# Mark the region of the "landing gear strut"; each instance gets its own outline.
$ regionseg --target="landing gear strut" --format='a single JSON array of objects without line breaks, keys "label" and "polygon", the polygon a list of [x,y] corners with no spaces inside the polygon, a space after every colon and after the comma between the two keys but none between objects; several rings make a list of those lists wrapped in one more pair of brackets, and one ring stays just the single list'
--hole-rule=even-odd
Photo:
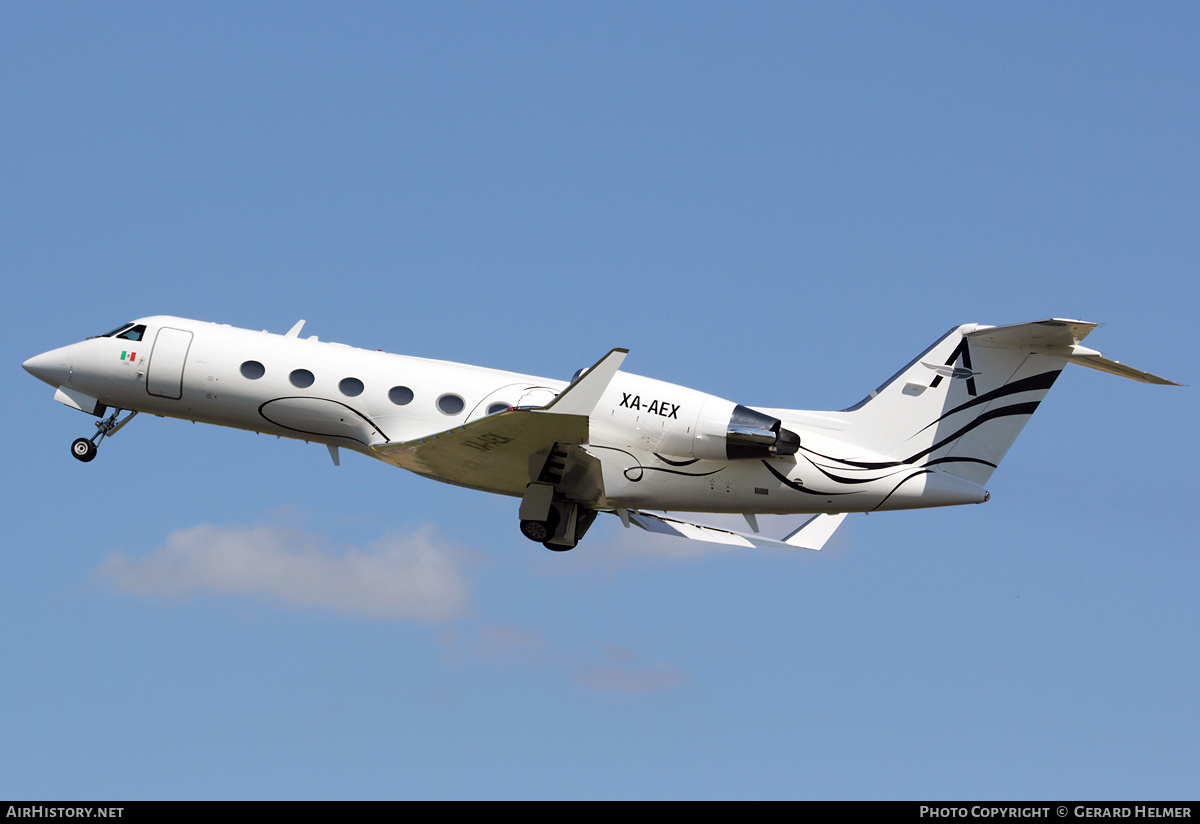
[{"label": "landing gear strut", "polygon": [[125,417],[118,421],[118,416],[125,410],[115,409],[111,415],[104,419],[95,423],[98,432],[90,439],[80,437],[74,441],[71,447],[71,452],[74,457],[82,462],[91,462],[96,456],[99,444],[105,437],[114,435],[118,431],[137,414],[136,410],[132,411]]},{"label": "landing gear strut", "polygon": [[597,512],[577,504],[564,501],[553,501],[545,521],[531,520],[521,520],[520,525],[521,532],[532,541],[542,543],[547,549],[557,552],[563,552],[574,548],[596,518]]},{"label": "landing gear strut", "polygon": [[562,552],[574,548],[596,517],[596,511],[578,503],[565,500],[555,490],[569,472],[568,467],[572,462],[570,446],[564,452],[556,442],[548,451],[537,480],[528,484],[523,495],[520,510],[520,528],[525,537],[544,546],[551,551]]}]

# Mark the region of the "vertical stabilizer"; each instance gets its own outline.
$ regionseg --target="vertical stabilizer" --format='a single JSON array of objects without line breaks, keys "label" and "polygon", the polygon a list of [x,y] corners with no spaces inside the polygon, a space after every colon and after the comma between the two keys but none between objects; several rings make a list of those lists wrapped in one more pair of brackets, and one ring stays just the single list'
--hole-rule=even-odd
[{"label": "vertical stabilizer", "polygon": [[970,324],[954,328],[863,401],[843,412],[843,437],[851,443],[889,459],[916,466],[934,466],[979,485],[986,482],[1068,362],[1072,362],[1144,382],[1166,384],[1172,382],[1101,357],[1099,353],[1078,345],[1098,324],[1072,320],[1054,319],[999,327]]},{"label": "vertical stabilizer", "polygon": [[970,334],[982,328],[973,324],[954,328],[860,404],[848,410],[847,439],[879,455],[911,465],[934,466],[982,486],[987,481],[1067,362],[1065,358],[1039,354],[1021,346],[996,346],[973,340]]}]

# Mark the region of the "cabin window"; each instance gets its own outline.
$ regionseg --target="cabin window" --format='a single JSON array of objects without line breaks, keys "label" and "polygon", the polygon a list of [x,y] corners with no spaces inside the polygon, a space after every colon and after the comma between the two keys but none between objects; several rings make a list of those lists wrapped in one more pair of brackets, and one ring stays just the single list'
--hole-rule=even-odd
[{"label": "cabin window", "polygon": [[414,398],[414,393],[409,387],[403,386],[395,386],[390,389],[388,393],[389,400],[397,405],[406,405],[412,402]]},{"label": "cabin window", "polygon": [[364,391],[364,385],[362,381],[353,377],[343,378],[339,383],[339,390],[345,395],[349,397],[356,397]]},{"label": "cabin window", "polygon": [[141,341],[146,330],[146,325],[137,325],[115,336],[117,338],[132,341]]},{"label": "cabin window", "polygon": [[437,401],[437,408],[443,413],[447,415],[456,415],[462,412],[465,406],[464,399],[455,394],[450,393],[439,397]]},{"label": "cabin window", "polygon": [[262,377],[265,373],[265,369],[264,365],[257,361],[249,360],[242,363],[240,369],[242,375],[246,378],[252,380],[256,380]]},{"label": "cabin window", "polygon": [[306,369],[297,369],[290,372],[289,379],[292,385],[298,388],[308,388],[314,383],[315,379],[314,374],[310,371]]},{"label": "cabin window", "polygon": [[487,409],[487,415],[493,415],[506,410],[510,408],[510,404],[502,402],[498,402],[490,405]]}]

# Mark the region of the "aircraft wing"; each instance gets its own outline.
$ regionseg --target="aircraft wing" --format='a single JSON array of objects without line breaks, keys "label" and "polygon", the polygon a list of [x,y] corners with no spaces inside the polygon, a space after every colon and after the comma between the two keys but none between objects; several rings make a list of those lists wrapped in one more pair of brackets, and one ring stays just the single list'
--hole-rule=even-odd
[{"label": "aircraft wing", "polygon": [[647,531],[711,543],[748,547],[793,549],[797,548],[820,550],[836,530],[845,517],[846,513],[816,515],[782,540],[769,539],[759,535],[742,533],[694,523],[644,512],[630,511],[628,515],[629,522]]},{"label": "aircraft wing", "polygon": [[530,481],[536,480],[550,452],[556,446],[571,453],[567,481],[575,495],[587,498],[594,492],[601,492],[599,463],[584,451],[569,448],[588,442],[590,413],[618,370],[628,350],[613,349],[544,407],[525,409],[510,409],[449,430],[409,441],[381,444],[370,447],[384,460],[419,474],[458,485],[521,497]]}]

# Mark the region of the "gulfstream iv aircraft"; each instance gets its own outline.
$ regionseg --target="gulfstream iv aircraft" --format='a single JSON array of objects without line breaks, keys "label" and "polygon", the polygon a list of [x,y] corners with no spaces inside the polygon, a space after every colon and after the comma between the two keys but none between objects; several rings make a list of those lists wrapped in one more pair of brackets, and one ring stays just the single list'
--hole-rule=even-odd
[{"label": "gulfstream iv aircraft", "polygon": [[[840,412],[753,408],[692,389],[619,371],[628,350],[615,349],[567,382],[473,366],[371,351],[300,336],[303,320],[284,335],[157,315],[125,324],[105,334],[33,357],[23,368],[56,389],[55,400],[98,418],[94,436],[74,441],[71,453],[82,462],[92,461],[103,438],[114,435],[139,412],[231,427],[325,444],[336,465],[340,449],[349,449],[439,481],[519,498],[520,531],[556,552],[576,546],[600,511],[616,514],[625,525],[698,540],[747,546],[821,548],[847,513],[983,503],[990,497],[983,487],[1063,368],[1070,362],[1148,383],[1173,383],[1123,365],[1079,344],[1097,324],[1059,319],[997,327],[968,324],[952,329],[862,401]],[[815,514],[799,529],[778,541],[759,534],[757,514]],[[749,531],[737,532],[690,523],[665,513],[742,513]]]}]

